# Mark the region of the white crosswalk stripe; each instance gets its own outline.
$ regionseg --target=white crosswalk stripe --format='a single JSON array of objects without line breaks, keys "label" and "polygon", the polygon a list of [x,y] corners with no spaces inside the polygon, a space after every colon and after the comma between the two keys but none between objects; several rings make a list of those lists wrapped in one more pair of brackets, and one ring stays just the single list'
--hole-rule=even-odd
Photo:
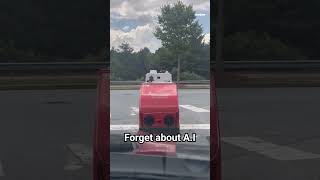
[{"label": "white crosswalk stripe", "polygon": [[[191,105],[179,105],[180,107],[190,110],[194,112],[210,112],[209,110],[202,108]],[[132,106],[134,107],[130,107],[130,115],[133,116],[134,116],[138,115],[139,111],[139,109],[140,108],[136,107]],[[110,113],[110,117],[111,119],[111,115]]]},{"label": "white crosswalk stripe", "polygon": [[194,112],[211,112],[209,110],[197,107],[196,107],[192,105],[180,105],[180,107],[190,110]]},{"label": "white crosswalk stripe", "polygon": [[[113,131],[131,131],[138,130],[138,125],[136,124],[119,124],[115,125],[110,125],[110,130]],[[180,129],[183,130],[201,130],[210,130],[210,124],[180,124]]]},{"label": "white crosswalk stripe", "polygon": [[0,161],[0,177],[5,175],[4,172],[1,160]]}]

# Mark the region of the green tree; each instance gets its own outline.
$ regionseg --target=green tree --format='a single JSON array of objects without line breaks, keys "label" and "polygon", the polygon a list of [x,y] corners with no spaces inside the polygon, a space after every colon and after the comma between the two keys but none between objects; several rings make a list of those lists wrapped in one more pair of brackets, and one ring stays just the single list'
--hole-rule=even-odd
[{"label": "green tree", "polygon": [[188,51],[196,46],[201,46],[203,37],[203,31],[201,26],[196,19],[195,12],[191,5],[186,5],[179,1],[172,6],[168,4],[161,8],[161,13],[158,17],[158,22],[159,26],[156,29],[154,34],[156,38],[160,39],[163,46],[173,53],[173,54],[177,59],[177,81],[181,80],[180,79],[180,60],[184,52]]},{"label": "green tree", "polygon": [[192,72],[184,71],[186,72],[182,72],[181,75],[181,79],[184,80],[204,80],[204,78],[197,74]]},{"label": "green tree", "polygon": [[290,47],[279,39],[272,38],[268,33],[257,33],[254,31],[250,31],[248,32],[238,32],[225,38],[224,43],[225,47],[224,50],[225,60],[263,60],[292,59],[303,59],[307,58],[300,53],[298,49]]},{"label": "green tree", "polygon": [[[69,0],[71,1],[60,0],[50,1],[18,0],[1,0],[0,3],[0,39],[6,43],[4,46],[0,46],[0,50],[9,46],[7,42],[12,40],[14,43],[14,50],[11,46],[11,51],[5,50],[9,53],[1,53],[0,56],[2,62],[9,59],[15,61],[36,61],[34,60],[44,61],[60,59],[79,59],[83,58],[89,54],[95,55],[99,53],[100,49],[105,47],[107,37],[106,20],[106,1]],[[36,56],[40,55],[43,57],[28,57],[33,54]]]},{"label": "green tree", "polygon": [[144,73],[145,72],[149,71],[151,65],[150,62],[151,54],[150,50],[146,47],[142,49],[137,53],[137,57],[139,60],[140,64],[139,65],[141,66],[141,70],[142,68]]},{"label": "green tree", "polygon": [[149,59],[151,55],[151,53],[149,49],[148,48],[144,48],[137,52],[134,52],[132,47],[127,43],[123,43],[119,46],[119,50],[118,50],[114,48],[110,49],[111,72],[111,80],[134,80],[141,79],[145,74],[147,70],[147,67],[149,67]]},{"label": "green tree", "polygon": [[131,47],[130,47],[129,43],[125,43],[127,42],[123,43],[119,46],[120,50],[126,54],[131,54],[133,52],[133,48]]}]

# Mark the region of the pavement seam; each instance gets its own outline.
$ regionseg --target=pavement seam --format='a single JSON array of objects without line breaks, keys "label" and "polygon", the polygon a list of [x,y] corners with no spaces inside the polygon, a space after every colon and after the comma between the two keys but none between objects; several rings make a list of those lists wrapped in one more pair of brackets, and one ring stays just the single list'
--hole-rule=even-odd
[{"label": "pavement seam", "polygon": [[72,150],[69,146],[70,145],[66,145],[64,146],[68,149],[67,150],[71,152],[73,156],[77,158],[80,162],[81,165],[85,165],[86,164],[79,155],[78,155],[74,152]]}]

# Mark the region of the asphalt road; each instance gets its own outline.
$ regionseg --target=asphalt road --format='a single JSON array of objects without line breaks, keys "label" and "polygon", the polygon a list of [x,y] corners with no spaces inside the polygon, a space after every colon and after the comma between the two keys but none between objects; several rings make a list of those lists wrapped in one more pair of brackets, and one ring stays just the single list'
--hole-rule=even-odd
[{"label": "asphalt road", "polygon": [[[205,124],[210,122],[210,117],[209,113],[210,105],[210,91],[207,89],[189,90],[183,89],[179,91],[179,95],[180,113],[181,123],[192,124]],[[111,113],[111,124],[138,124],[138,118],[137,118],[139,107],[139,90],[112,90],[111,93],[110,105]]]},{"label": "asphalt road", "polygon": [[[218,99],[223,140],[222,148],[223,156],[223,176],[225,180],[252,179],[267,180],[271,179],[292,180],[320,180],[320,135],[319,126],[320,88],[231,88],[218,90]],[[29,179],[40,180],[44,179],[51,180],[91,179],[90,168],[90,156],[93,126],[95,115],[95,105],[96,95],[95,90],[48,90],[46,91],[0,91],[1,118],[0,123],[0,179]],[[209,90],[183,90],[180,94],[180,102],[181,120],[183,124],[209,124],[209,113],[204,110],[209,110]],[[137,110],[133,107],[138,107],[136,91],[112,91],[111,102],[112,125],[129,124],[137,124]],[[199,129],[195,131],[203,135],[208,134],[207,130]]]}]

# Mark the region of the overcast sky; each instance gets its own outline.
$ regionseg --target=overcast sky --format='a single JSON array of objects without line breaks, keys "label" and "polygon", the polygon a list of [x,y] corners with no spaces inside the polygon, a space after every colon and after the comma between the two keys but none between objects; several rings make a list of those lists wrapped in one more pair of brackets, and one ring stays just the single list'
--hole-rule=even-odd
[{"label": "overcast sky", "polygon": [[[153,52],[162,46],[160,41],[154,37],[153,33],[155,29],[155,25],[157,21],[157,16],[160,12],[160,7],[168,3],[172,4],[178,1],[176,0],[111,0],[110,3],[110,39],[111,47],[118,47],[122,42],[127,42],[137,51],[145,47],[147,47]],[[193,8],[196,12],[197,19],[202,26],[204,31],[205,37],[205,41],[209,42],[210,24],[210,0],[182,0],[183,3],[193,5]]]}]

